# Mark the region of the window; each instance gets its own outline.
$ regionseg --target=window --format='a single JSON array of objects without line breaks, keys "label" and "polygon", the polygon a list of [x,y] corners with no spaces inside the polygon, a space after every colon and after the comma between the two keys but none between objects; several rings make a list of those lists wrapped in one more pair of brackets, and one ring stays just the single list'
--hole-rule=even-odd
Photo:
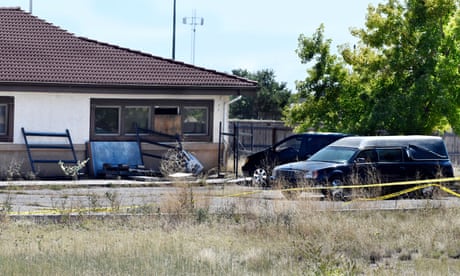
[{"label": "window", "polygon": [[377,155],[376,151],[372,150],[363,150],[363,151],[359,153],[356,159],[359,162],[363,162],[368,163],[373,162],[377,162]]},{"label": "window", "polygon": [[99,106],[95,108],[95,117],[94,122],[95,128],[95,135],[115,135],[120,133],[120,107],[105,107]]},{"label": "window", "polygon": [[179,107],[175,106],[155,106],[155,114],[158,115],[179,115]]},{"label": "window", "polygon": [[209,111],[208,111],[207,107],[201,107],[185,106],[183,109],[183,135],[208,135],[208,115]]},{"label": "window", "polygon": [[141,106],[137,107],[131,106],[127,106],[125,109],[124,121],[125,131],[126,134],[135,134],[136,132],[136,128],[139,127],[144,129],[148,129],[150,125],[150,107],[146,106]]},{"label": "window", "polygon": [[14,104],[14,98],[12,97],[0,97],[0,142],[12,142],[13,140],[13,124]]},{"label": "window", "polygon": [[382,162],[401,162],[402,160],[402,150],[400,149],[377,149],[377,152],[379,157],[379,161]]},{"label": "window", "polygon": [[2,136],[6,135],[7,131],[8,119],[8,105],[6,104],[0,104],[0,136]]},{"label": "window", "polygon": [[282,151],[288,149],[293,149],[297,151],[299,151],[301,146],[302,141],[302,137],[298,136],[296,136],[292,138],[285,141],[276,147],[276,149],[275,149],[277,152]]},{"label": "window", "polygon": [[91,99],[91,140],[128,140],[133,139],[138,127],[172,135],[179,134],[187,141],[211,141],[212,125],[212,101],[176,100],[155,100],[109,99]]}]

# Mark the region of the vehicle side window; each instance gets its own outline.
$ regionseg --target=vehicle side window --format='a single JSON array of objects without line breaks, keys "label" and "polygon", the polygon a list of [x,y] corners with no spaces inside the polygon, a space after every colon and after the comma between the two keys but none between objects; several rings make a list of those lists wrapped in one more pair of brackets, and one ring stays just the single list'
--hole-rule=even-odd
[{"label": "vehicle side window", "polygon": [[275,149],[276,152],[282,151],[288,149],[293,149],[297,151],[300,149],[302,141],[302,137],[294,137],[294,138],[286,140],[286,141],[278,145]]},{"label": "vehicle side window", "polygon": [[318,151],[334,141],[338,139],[338,137],[332,136],[309,136],[303,139],[303,143],[300,148],[299,155],[307,157]]},{"label": "vehicle side window", "polygon": [[309,137],[308,142],[308,151],[311,152],[315,152],[319,150],[328,144],[329,141],[326,140],[322,138],[316,137],[317,138],[311,137]]},{"label": "vehicle side window", "polygon": [[400,149],[377,149],[377,151],[378,157],[380,162],[401,162],[403,159],[402,150]]},{"label": "vehicle side window", "polygon": [[356,158],[359,162],[364,162],[368,163],[372,162],[376,162],[378,158],[377,157],[377,153],[373,150],[364,150],[360,152]]},{"label": "vehicle side window", "polygon": [[315,152],[320,149],[317,144],[319,139],[315,139],[312,137],[304,137],[303,142],[300,147],[299,150],[299,155],[302,156],[307,157],[313,152]]}]

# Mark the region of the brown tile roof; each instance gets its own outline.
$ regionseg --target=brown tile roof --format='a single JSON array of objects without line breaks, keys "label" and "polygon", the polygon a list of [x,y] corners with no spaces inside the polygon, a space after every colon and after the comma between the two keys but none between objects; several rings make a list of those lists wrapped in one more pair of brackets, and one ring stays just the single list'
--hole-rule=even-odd
[{"label": "brown tile roof", "polygon": [[186,87],[209,88],[253,89],[257,86],[256,82],[251,81],[231,75],[136,51],[81,37],[76,36],[28,13],[18,8],[0,8],[0,83],[37,84],[58,85],[67,84],[71,85],[149,87]]}]

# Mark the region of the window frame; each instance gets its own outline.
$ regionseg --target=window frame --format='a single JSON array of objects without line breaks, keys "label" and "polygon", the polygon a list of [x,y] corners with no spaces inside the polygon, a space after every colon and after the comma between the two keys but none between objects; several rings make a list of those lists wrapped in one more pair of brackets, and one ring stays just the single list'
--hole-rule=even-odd
[{"label": "window frame", "polygon": [[[98,105],[94,107],[94,117],[92,121],[93,123],[94,121],[92,129],[94,131],[94,135],[97,136],[118,136],[122,134],[122,127],[121,129],[122,121],[122,110],[120,106],[112,105],[108,105],[106,106],[102,105]],[[95,130],[96,125],[95,116],[96,109],[99,109],[97,108],[104,109],[102,108],[109,109],[118,109],[118,125],[117,129],[118,129],[117,133],[97,133]]]},{"label": "window frame", "polygon": [[124,106],[122,111],[123,115],[121,113],[120,116],[122,121],[123,127],[123,132],[122,132],[119,134],[127,135],[131,136],[136,135],[136,132],[129,132],[129,130],[127,126],[125,121],[126,117],[124,115],[124,110],[131,108],[143,108],[147,107],[148,109],[148,118],[147,126],[152,125],[152,110],[151,106],[147,105],[128,105]]},{"label": "window frame", "polygon": [[[197,142],[208,142],[212,141],[213,125],[213,116],[214,100],[177,100],[155,99],[111,99],[91,98],[90,103],[90,140],[94,141],[123,140],[135,140],[135,134],[126,132],[125,119],[125,112],[128,107],[150,107],[149,124],[149,129],[154,130],[155,119],[161,118],[156,116],[166,114],[155,114],[155,108],[168,108],[177,107],[178,109],[177,116],[180,116],[181,133],[178,133],[184,141]],[[120,107],[119,120],[119,134],[95,134],[95,114],[96,108],[102,107]],[[184,116],[183,109],[197,107],[206,109],[207,112],[206,133],[183,133]],[[157,139],[153,135],[151,139]],[[171,116],[175,116],[173,113]]]},{"label": "window frame", "polygon": [[0,105],[6,106],[5,111],[5,133],[0,134],[0,142],[13,142],[14,122],[14,97],[12,96],[0,96]]},{"label": "window frame", "polygon": [[184,130],[182,130],[182,135],[187,136],[185,137],[197,136],[201,136],[206,135],[206,136],[210,135],[209,130],[210,132],[210,121],[209,117],[211,112],[210,113],[209,107],[200,105],[185,105],[181,108],[182,120],[182,126],[184,126],[185,122],[185,115],[187,114],[185,110],[194,108],[197,109],[205,109],[206,117],[206,121],[205,132],[203,133],[194,133],[192,132],[188,133],[184,133]]}]

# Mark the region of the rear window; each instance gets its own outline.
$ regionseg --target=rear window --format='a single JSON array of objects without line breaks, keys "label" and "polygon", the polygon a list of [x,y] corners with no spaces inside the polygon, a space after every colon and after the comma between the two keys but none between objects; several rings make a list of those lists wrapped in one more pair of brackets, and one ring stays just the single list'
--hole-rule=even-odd
[{"label": "rear window", "polygon": [[420,160],[433,160],[446,159],[448,158],[447,154],[443,148],[434,149],[438,151],[436,152],[424,147],[412,145],[409,146],[409,151],[410,155],[413,159]]}]

